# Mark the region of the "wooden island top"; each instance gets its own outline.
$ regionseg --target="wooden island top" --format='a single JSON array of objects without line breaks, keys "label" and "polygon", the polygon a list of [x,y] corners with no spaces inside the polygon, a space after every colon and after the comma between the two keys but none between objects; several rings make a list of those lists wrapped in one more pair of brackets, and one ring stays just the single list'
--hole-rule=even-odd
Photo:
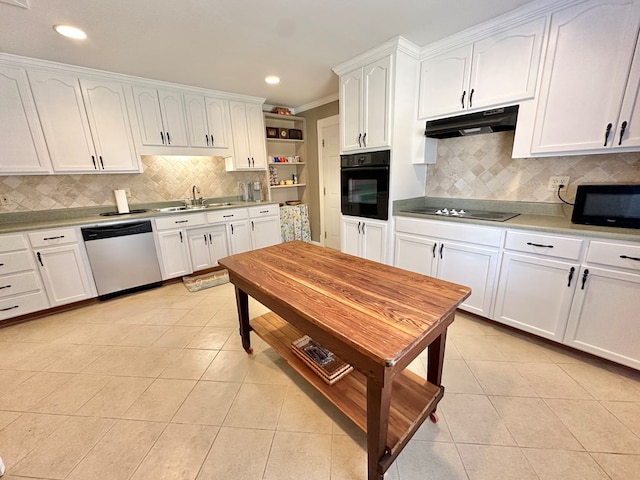
[{"label": "wooden island top", "polygon": [[[219,264],[228,269],[230,280],[235,286],[243,348],[251,354],[250,335],[252,330],[274,348],[301,374],[367,433],[369,480],[379,480],[425,418],[433,414],[442,395],[441,377],[447,326],[453,321],[456,308],[471,292],[469,288],[306,243],[297,240],[220,259]],[[332,386],[325,385],[314,372],[290,351],[290,343],[303,334],[307,334],[354,367],[354,371]],[[428,346],[427,381],[404,369]],[[274,311],[249,321],[248,294]]]}]

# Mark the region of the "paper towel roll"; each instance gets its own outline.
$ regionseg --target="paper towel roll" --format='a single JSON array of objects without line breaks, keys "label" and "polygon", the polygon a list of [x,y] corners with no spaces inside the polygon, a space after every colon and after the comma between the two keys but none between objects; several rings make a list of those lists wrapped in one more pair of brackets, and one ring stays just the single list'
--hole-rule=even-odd
[{"label": "paper towel roll", "polygon": [[129,208],[125,190],[122,189],[114,190],[117,207],[119,213],[129,213]]}]

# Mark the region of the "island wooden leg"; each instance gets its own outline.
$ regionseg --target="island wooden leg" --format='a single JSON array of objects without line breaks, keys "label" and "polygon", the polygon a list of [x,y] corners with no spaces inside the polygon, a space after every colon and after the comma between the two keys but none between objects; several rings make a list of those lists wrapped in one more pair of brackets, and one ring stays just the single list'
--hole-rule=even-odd
[{"label": "island wooden leg", "polygon": [[250,345],[250,333],[251,329],[249,321],[248,294],[236,287],[235,286],[237,308],[239,320],[239,329],[243,347],[246,352],[250,354],[254,352]]},{"label": "island wooden leg", "polygon": [[367,380],[367,444],[368,466],[368,480],[383,480],[384,472],[381,471],[380,463],[382,459],[387,453],[387,443],[388,425],[391,397],[391,381],[383,386],[370,377]]},{"label": "island wooden leg", "polygon": [[429,345],[428,350],[427,378],[428,382],[437,386],[441,386],[442,375],[446,338],[446,330],[444,330],[440,336]]}]

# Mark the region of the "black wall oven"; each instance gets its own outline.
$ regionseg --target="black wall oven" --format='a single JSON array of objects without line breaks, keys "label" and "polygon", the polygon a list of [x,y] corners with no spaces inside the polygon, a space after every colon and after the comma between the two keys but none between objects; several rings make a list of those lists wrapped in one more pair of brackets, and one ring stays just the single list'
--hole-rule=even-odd
[{"label": "black wall oven", "polygon": [[388,220],[389,200],[389,172],[390,150],[345,155],[341,155],[341,211],[343,215],[356,216],[384,220]]}]

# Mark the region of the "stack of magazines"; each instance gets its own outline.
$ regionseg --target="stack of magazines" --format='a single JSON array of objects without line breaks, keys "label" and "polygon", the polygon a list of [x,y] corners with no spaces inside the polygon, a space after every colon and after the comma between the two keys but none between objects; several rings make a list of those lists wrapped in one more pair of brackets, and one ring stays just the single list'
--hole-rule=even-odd
[{"label": "stack of magazines", "polygon": [[336,356],[330,351],[320,345],[307,335],[293,341],[291,346],[293,353],[303,360],[306,364],[310,366],[314,372],[320,376],[327,384],[332,385],[353,370],[353,367]]}]

